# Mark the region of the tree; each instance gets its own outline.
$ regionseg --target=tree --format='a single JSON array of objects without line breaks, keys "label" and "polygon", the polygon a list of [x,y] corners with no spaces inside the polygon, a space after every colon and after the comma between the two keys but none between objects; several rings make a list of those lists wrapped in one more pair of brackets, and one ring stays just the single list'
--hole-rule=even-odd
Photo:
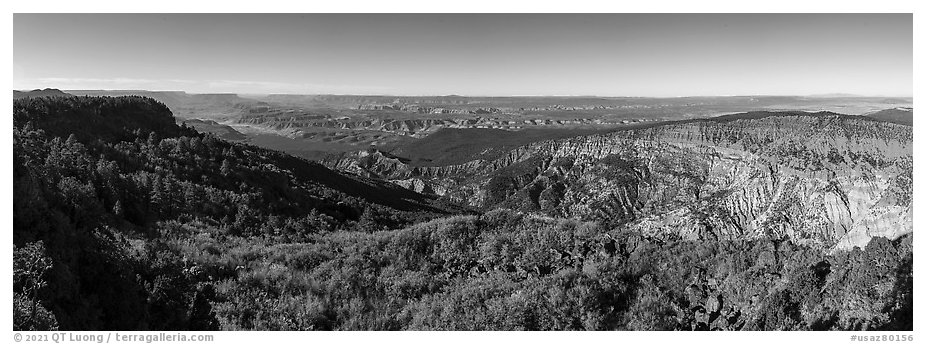
[{"label": "tree", "polygon": [[377,222],[375,217],[374,210],[370,207],[366,207],[357,222],[357,227],[359,231],[368,232],[373,232],[382,229],[382,226]]},{"label": "tree", "polygon": [[676,319],[678,314],[674,308],[674,303],[656,284],[651,275],[645,275],[640,280],[636,292],[636,299],[628,311],[628,317],[630,320],[628,324],[629,329],[634,330],[650,331],[659,330],[671,330],[675,329],[678,323]]},{"label": "tree", "polygon": [[152,148],[157,147],[159,142],[160,142],[159,138],[156,132],[152,131],[148,136],[147,143],[147,145],[151,147]]},{"label": "tree", "polygon": [[14,330],[18,331],[25,330],[57,330],[58,325],[54,315],[42,306],[39,300],[39,291],[47,286],[45,275],[52,267],[52,260],[46,255],[44,243],[40,240],[26,245],[22,248],[14,248]]},{"label": "tree", "polygon": [[124,215],[124,211],[121,200],[117,200],[114,205],[112,210],[113,214],[119,217],[121,217]]},{"label": "tree", "polygon": [[211,306],[210,301],[213,301],[216,297],[214,288],[207,284],[198,289],[195,293],[188,314],[187,314],[189,330],[198,331],[214,331],[219,330],[219,325]]},{"label": "tree", "polygon": [[223,159],[220,169],[220,171],[221,175],[227,177],[231,176],[232,172],[232,166],[231,162],[227,159]]}]

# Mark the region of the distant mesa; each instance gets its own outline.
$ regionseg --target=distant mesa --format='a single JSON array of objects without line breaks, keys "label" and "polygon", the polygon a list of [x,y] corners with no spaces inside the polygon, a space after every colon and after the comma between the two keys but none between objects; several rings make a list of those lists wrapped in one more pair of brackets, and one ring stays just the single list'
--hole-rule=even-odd
[{"label": "distant mesa", "polygon": [[818,94],[810,95],[807,97],[818,98],[849,98],[864,97],[864,96],[856,94],[844,93],[828,93],[824,94]]},{"label": "distant mesa", "polygon": [[66,97],[73,96],[72,94],[66,93],[58,89],[50,88],[44,89],[37,89],[30,91],[21,91],[13,90],[13,98],[16,99],[26,98],[33,97],[48,97],[59,96]]},{"label": "distant mesa", "polygon": [[882,110],[870,113],[865,116],[876,119],[883,121],[912,126],[913,124],[913,111],[912,107],[897,107],[895,108]]}]

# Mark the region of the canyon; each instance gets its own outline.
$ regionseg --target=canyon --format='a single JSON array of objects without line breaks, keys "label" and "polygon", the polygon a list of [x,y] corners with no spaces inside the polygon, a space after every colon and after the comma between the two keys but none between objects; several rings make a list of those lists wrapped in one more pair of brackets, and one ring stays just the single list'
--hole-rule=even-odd
[{"label": "canyon", "polygon": [[[421,97],[302,95],[237,96],[141,91],[61,91],[50,89],[27,92],[14,92],[14,96],[120,95],[142,93],[164,103],[177,115],[177,122],[232,142],[248,143],[318,161],[332,169],[367,178],[387,181],[407,189],[480,210],[506,208],[532,214],[601,222],[658,237],[692,240],[770,237],[786,238],[828,249],[862,247],[874,236],[894,238],[912,231],[910,204],[912,196],[912,104],[901,98],[701,97],[671,99],[567,97]],[[838,112],[777,111],[783,107],[798,109],[803,107],[848,110]],[[749,112],[734,111],[747,107],[772,109]]]},{"label": "canyon", "polygon": [[533,143],[512,149],[498,158],[443,166],[416,166],[404,158],[373,149],[327,163],[329,167],[364,176],[386,179],[415,191],[439,195],[480,208],[505,207],[552,216],[603,221],[659,237],[675,237],[693,240],[715,238],[785,237],[821,247],[843,249],[864,245],[874,236],[893,238],[911,232],[912,126],[832,113],[756,112],[700,120],[661,124],[650,127]]}]

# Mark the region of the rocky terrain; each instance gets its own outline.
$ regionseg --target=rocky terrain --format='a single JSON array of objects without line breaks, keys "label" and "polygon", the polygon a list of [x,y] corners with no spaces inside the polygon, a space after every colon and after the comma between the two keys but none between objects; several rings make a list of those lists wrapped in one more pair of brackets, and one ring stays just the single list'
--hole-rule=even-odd
[{"label": "rocky terrain", "polygon": [[190,119],[188,120],[181,120],[181,123],[191,127],[202,133],[210,133],[226,141],[242,141],[247,139],[247,136],[239,132],[233,128],[227,125],[224,125],[212,120]]},{"label": "rocky terrain", "polygon": [[[328,155],[362,150],[372,146],[388,150],[426,137],[443,129],[495,129],[515,132],[530,129],[584,131],[630,128],[660,121],[702,118],[753,110],[826,110],[847,114],[867,114],[890,108],[907,108],[913,105],[911,98],[837,96],[830,97],[762,96],[651,98],[619,97],[492,97],[428,96],[304,95],[275,94],[267,95],[196,94],[179,91],[113,90],[66,90],[73,95],[108,96],[138,95],[152,98],[166,104],[178,119],[212,121],[218,123],[196,122],[196,127],[236,141],[240,141],[314,160],[325,159]],[[571,134],[549,134],[544,139],[562,138]]]},{"label": "rocky terrain", "polygon": [[514,130],[537,128],[566,127],[611,127],[630,124],[648,122],[646,119],[626,119],[618,121],[609,122],[598,119],[583,118],[563,119],[526,119],[522,120],[491,118],[483,117],[436,119],[358,118],[345,117],[334,118],[329,115],[313,115],[309,114],[291,115],[273,115],[273,116],[249,114],[240,116],[234,123],[238,124],[245,124],[262,127],[283,132],[291,132],[295,135],[311,132],[311,129],[322,128],[344,130],[356,130],[377,131],[420,138],[443,128],[493,129]]},{"label": "rocky terrain", "polygon": [[518,147],[499,158],[442,166],[412,166],[404,158],[372,149],[328,165],[357,174],[383,178],[416,191],[437,194],[481,208],[504,207],[549,215],[610,222],[659,237],[703,238],[784,237],[829,248],[864,246],[873,235],[893,238],[912,231],[910,210],[912,170],[912,129],[908,126],[831,113],[749,113],[704,120],[671,123],[614,133],[540,142]]},{"label": "rocky terrain", "polygon": [[598,115],[614,115],[635,114],[650,118],[662,116],[672,117],[687,113],[703,116],[727,112],[737,112],[764,109],[822,109],[850,114],[859,114],[884,108],[891,104],[913,104],[910,98],[874,97],[864,97],[844,95],[817,97],[784,96],[675,97],[671,98],[569,96],[555,96],[469,97],[452,95],[442,96],[296,95],[272,94],[253,98],[267,103],[312,108],[390,111],[420,114],[518,114],[522,115],[541,114],[552,116],[586,113]]},{"label": "rocky terrain", "polygon": [[[617,119],[594,112],[599,110],[691,107],[705,109],[724,105],[729,109],[753,102],[759,108],[787,102],[808,105],[842,100],[783,97],[650,99],[559,97],[531,98],[320,96],[270,96],[246,99],[235,95],[140,91],[61,91],[49,89],[13,93],[17,97],[81,94],[128,94],[144,92],[170,107],[182,123],[224,139],[280,150],[305,158],[323,160],[330,167],[368,177],[383,179],[415,191],[439,196],[477,208],[504,207],[532,213],[611,223],[659,236],[675,236],[683,238],[788,237],[828,247],[845,248],[864,245],[871,236],[893,237],[911,231],[910,208],[912,108],[903,106],[865,113],[865,117],[831,113],[757,112],[675,122],[653,122],[645,118]],[[416,104],[431,108],[477,109],[466,113],[404,115]],[[856,99],[853,104],[895,104],[903,99]],[[530,115],[553,109],[567,112],[573,117]],[[185,117],[192,113],[222,121]]]}]

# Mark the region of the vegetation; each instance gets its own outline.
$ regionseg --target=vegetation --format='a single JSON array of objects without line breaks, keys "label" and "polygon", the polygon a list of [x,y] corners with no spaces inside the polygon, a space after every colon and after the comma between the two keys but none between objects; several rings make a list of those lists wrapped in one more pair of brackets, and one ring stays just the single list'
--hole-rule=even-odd
[{"label": "vegetation", "polygon": [[147,98],[46,97],[18,99],[14,105],[14,245],[24,249],[34,242],[42,242],[45,249],[28,249],[31,255],[47,254],[52,266],[31,266],[17,271],[16,290],[22,293],[17,302],[30,303],[30,317],[43,313],[40,306],[48,308],[63,329],[193,329],[211,322],[196,317],[209,314],[210,290],[203,285],[204,277],[190,273],[186,259],[168,247],[159,233],[162,220],[204,221],[230,235],[250,237],[272,237],[278,241],[300,241],[318,232],[393,228],[439,215],[443,211],[427,205],[428,199],[403,189],[345,177],[316,164],[253,147],[229,143],[176,124],[165,106]]},{"label": "vegetation", "polygon": [[141,97],[26,98],[14,102],[14,330],[209,330],[213,329],[300,330],[631,330],[912,329],[912,234],[892,241],[877,237],[863,249],[829,254],[785,240],[668,241],[646,237],[606,223],[540,217],[502,208],[468,216],[417,194],[364,179],[347,177],[303,160],[241,144],[229,143],[176,124],[163,104]]},{"label": "vegetation", "polygon": [[198,270],[216,280],[215,314],[224,329],[303,330],[756,330],[912,329],[912,237],[892,241],[877,239],[864,249],[829,255],[784,241],[661,242],[631,233],[612,232],[592,223],[527,216],[504,209],[477,216],[458,216],[431,221],[402,229],[370,233],[342,232],[324,234],[302,243],[273,243],[256,238],[229,237],[204,224],[173,225],[170,246],[187,257]]}]

